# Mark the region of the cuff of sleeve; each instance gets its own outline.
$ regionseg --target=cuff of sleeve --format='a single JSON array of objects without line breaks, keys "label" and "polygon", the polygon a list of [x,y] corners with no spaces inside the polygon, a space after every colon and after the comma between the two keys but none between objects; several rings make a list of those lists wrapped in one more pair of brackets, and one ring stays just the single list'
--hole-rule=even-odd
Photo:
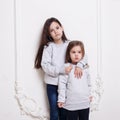
[{"label": "cuff of sleeve", "polygon": [[82,63],[78,63],[76,66],[81,68],[82,70],[84,67],[84,65]]},{"label": "cuff of sleeve", "polygon": [[57,103],[58,102],[63,102],[64,104],[65,100],[59,99],[58,99]]}]

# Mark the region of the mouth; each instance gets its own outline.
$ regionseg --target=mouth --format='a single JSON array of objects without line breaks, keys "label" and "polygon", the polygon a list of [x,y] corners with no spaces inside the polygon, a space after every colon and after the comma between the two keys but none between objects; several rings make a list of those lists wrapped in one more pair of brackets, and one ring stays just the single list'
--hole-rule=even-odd
[{"label": "mouth", "polygon": [[58,37],[56,36],[60,36],[60,34],[56,34],[55,36]]},{"label": "mouth", "polygon": [[80,60],[78,59],[80,58],[75,58],[76,61]]}]

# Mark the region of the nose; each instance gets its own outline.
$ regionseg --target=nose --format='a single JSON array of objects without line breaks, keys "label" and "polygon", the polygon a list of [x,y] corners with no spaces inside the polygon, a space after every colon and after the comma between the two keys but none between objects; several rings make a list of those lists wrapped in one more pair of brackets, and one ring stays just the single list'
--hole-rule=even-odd
[{"label": "nose", "polygon": [[57,32],[55,29],[54,33],[56,34]]},{"label": "nose", "polygon": [[75,57],[78,57],[78,53],[77,54],[76,52]]},{"label": "nose", "polygon": [[76,51],[75,55],[77,56],[78,54]]},{"label": "nose", "polygon": [[56,30],[54,30],[54,32],[56,35],[58,31]]}]

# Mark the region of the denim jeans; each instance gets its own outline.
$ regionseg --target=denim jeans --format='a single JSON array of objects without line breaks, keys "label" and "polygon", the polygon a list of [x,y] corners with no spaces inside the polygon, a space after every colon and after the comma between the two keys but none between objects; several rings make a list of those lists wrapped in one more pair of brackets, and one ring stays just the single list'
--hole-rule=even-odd
[{"label": "denim jeans", "polygon": [[59,120],[57,119],[62,120],[66,120],[66,114],[64,109],[60,108],[58,108],[57,104],[58,94],[57,89],[58,91],[58,86],[57,85],[53,85],[47,84],[47,94],[50,108],[50,120]]}]

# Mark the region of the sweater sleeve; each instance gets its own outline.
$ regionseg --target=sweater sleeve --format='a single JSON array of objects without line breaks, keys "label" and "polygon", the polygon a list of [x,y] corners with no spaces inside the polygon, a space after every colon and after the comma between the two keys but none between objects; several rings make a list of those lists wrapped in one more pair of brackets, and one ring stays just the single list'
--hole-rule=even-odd
[{"label": "sweater sleeve", "polygon": [[92,85],[90,76],[88,67],[87,70],[87,81],[90,94],[91,97],[92,91]]},{"label": "sweater sleeve", "polygon": [[82,70],[87,63],[88,63],[88,59],[86,53],[85,55],[82,60],[81,60],[77,63],[77,67],[80,67]]},{"label": "sweater sleeve", "polygon": [[61,75],[59,76],[58,89],[58,102],[65,102],[66,92],[66,88],[67,80],[68,76],[66,75]]},{"label": "sweater sleeve", "polygon": [[52,64],[52,51],[53,53],[52,48],[51,46],[45,46],[43,52],[41,63],[42,68],[46,74],[51,75],[49,76],[57,77],[58,76],[60,71],[58,67]]}]

